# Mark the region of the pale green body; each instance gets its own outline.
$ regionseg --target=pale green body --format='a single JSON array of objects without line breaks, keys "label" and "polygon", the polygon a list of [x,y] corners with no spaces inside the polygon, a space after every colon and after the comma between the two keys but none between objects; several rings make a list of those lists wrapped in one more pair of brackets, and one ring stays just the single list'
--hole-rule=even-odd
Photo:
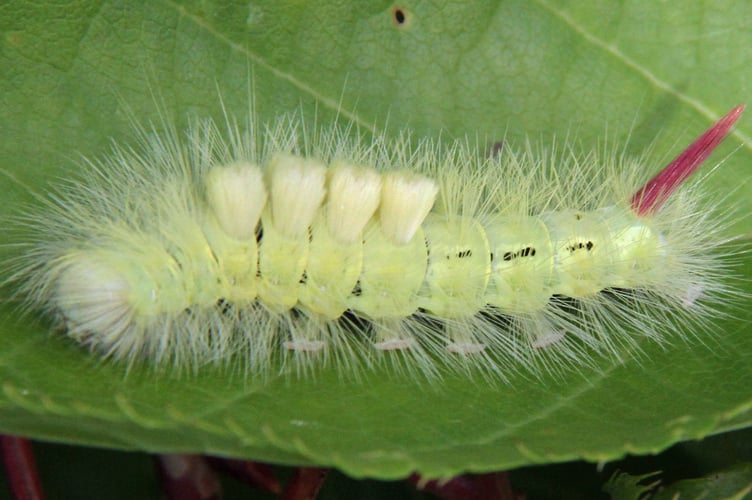
[{"label": "pale green body", "polygon": [[441,318],[460,318],[473,315],[489,305],[508,315],[531,313],[544,309],[553,295],[582,298],[612,287],[628,288],[639,287],[646,273],[660,273],[663,254],[659,235],[650,228],[650,219],[641,219],[625,208],[610,207],[591,212],[567,210],[534,216],[488,216],[485,222],[472,217],[430,214],[414,238],[407,245],[395,245],[384,238],[375,219],[367,226],[362,242],[344,245],[331,238],[321,218],[313,224],[309,237],[294,239],[284,237],[262,216],[263,235],[258,245],[255,240],[240,242],[227,237],[208,215],[203,225],[182,223],[181,243],[175,242],[182,252],[177,255],[156,247],[133,263],[126,275],[142,275],[132,293],[133,308],[138,316],[181,311],[196,306],[212,307],[221,299],[240,308],[259,300],[268,310],[280,312],[295,308],[314,313],[325,319],[336,319],[348,310],[369,319],[403,318],[421,309]]},{"label": "pale green body", "polygon": [[[703,318],[705,298],[724,293],[725,263],[718,256],[724,223],[690,185],[649,216],[636,216],[629,200],[649,174],[627,158],[506,151],[501,158],[482,158],[476,150],[462,145],[447,149],[429,142],[412,149],[405,141],[392,148],[350,143],[341,135],[317,138],[308,148],[258,152],[245,145],[232,154],[207,155],[208,139],[201,137],[167,152],[159,140],[150,155],[120,151],[81,183],[51,203],[52,213],[42,218],[38,248],[30,255],[24,292],[62,321],[69,336],[113,358],[192,366],[242,356],[254,370],[265,370],[280,353],[320,352],[321,356],[291,355],[296,369],[307,370],[315,363],[335,363],[347,368],[405,361],[404,369],[432,373],[436,356],[459,368],[480,363],[501,378],[518,367],[556,369],[555,355],[575,364],[585,359],[584,348],[620,355],[620,345],[632,349],[644,334],[659,339],[681,326]],[[563,185],[559,172],[567,172],[571,184]],[[280,145],[275,135],[265,143]],[[377,354],[397,350],[403,355]]]}]

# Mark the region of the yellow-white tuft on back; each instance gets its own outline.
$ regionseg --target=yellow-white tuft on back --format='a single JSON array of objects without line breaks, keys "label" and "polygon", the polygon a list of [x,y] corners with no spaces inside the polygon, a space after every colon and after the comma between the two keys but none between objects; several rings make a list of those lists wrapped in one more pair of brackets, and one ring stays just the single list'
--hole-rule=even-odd
[{"label": "yellow-white tuft on back", "polygon": [[396,244],[401,245],[410,242],[432,208],[439,190],[436,181],[425,176],[403,171],[387,173],[384,177],[380,209],[380,221],[382,229],[388,239]]},{"label": "yellow-white tuft on back", "polygon": [[265,205],[267,198],[262,172],[260,168],[247,162],[239,162],[232,164],[221,166],[211,169],[207,175],[206,184],[208,203],[222,228],[230,237],[240,240],[244,240],[254,237],[255,229],[259,221],[262,209]]},{"label": "yellow-white tuft on back", "polygon": [[371,218],[381,202],[382,177],[377,172],[370,168],[354,165],[339,161],[334,161],[330,167],[329,174],[327,208],[327,221],[330,232],[334,238],[344,244],[350,244],[360,237],[365,226]]},{"label": "yellow-white tuft on back", "polygon": [[275,228],[288,237],[298,237],[307,232],[326,193],[325,185],[327,168],[325,164],[319,160],[306,158],[289,154],[276,154],[269,162],[269,179],[271,200],[272,220]]}]

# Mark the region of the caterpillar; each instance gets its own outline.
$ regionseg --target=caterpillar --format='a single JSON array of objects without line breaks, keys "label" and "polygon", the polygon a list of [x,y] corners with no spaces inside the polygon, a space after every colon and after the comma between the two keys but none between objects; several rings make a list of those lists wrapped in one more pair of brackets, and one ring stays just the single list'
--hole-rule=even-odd
[{"label": "caterpillar", "polygon": [[701,192],[701,183],[684,183],[722,140],[744,110],[742,105],[729,112],[651,180],[647,157],[633,157],[613,151],[582,153],[571,147],[545,149],[527,142],[519,151],[506,144],[490,155],[472,141],[413,141],[408,133],[393,141],[380,133],[367,138],[346,127],[306,129],[299,115],[290,115],[263,129],[251,119],[246,131],[233,124],[224,131],[210,119],[193,124],[185,134],[139,129],[140,149],[115,144],[106,158],[89,161],[82,178],[64,183],[38,210],[19,219],[26,236],[23,254],[14,261],[11,278],[29,309],[44,312],[73,339],[108,359],[192,368],[240,359],[256,374],[290,369],[300,372],[326,365],[350,374],[384,364],[433,377],[445,370],[477,370],[503,381],[513,373],[539,373],[581,366],[594,356],[634,356],[644,338],[660,343],[710,325],[719,305],[739,293],[730,286],[728,221]]}]

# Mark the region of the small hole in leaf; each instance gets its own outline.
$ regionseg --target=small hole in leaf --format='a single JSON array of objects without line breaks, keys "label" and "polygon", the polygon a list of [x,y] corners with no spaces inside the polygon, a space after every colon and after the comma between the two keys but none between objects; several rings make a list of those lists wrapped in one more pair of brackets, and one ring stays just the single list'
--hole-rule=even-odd
[{"label": "small hole in leaf", "polygon": [[400,28],[404,28],[408,23],[408,15],[406,11],[399,6],[395,6],[392,10],[392,18],[395,25]]}]

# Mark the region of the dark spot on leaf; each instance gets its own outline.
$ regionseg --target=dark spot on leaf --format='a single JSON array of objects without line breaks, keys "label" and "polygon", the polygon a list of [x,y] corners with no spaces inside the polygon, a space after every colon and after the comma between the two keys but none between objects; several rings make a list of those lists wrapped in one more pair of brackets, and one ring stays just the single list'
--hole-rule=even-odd
[{"label": "dark spot on leaf", "polygon": [[398,28],[402,28],[406,27],[409,20],[407,12],[402,8],[398,6],[394,6],[392,10],[392,19],[394,23]]}]

